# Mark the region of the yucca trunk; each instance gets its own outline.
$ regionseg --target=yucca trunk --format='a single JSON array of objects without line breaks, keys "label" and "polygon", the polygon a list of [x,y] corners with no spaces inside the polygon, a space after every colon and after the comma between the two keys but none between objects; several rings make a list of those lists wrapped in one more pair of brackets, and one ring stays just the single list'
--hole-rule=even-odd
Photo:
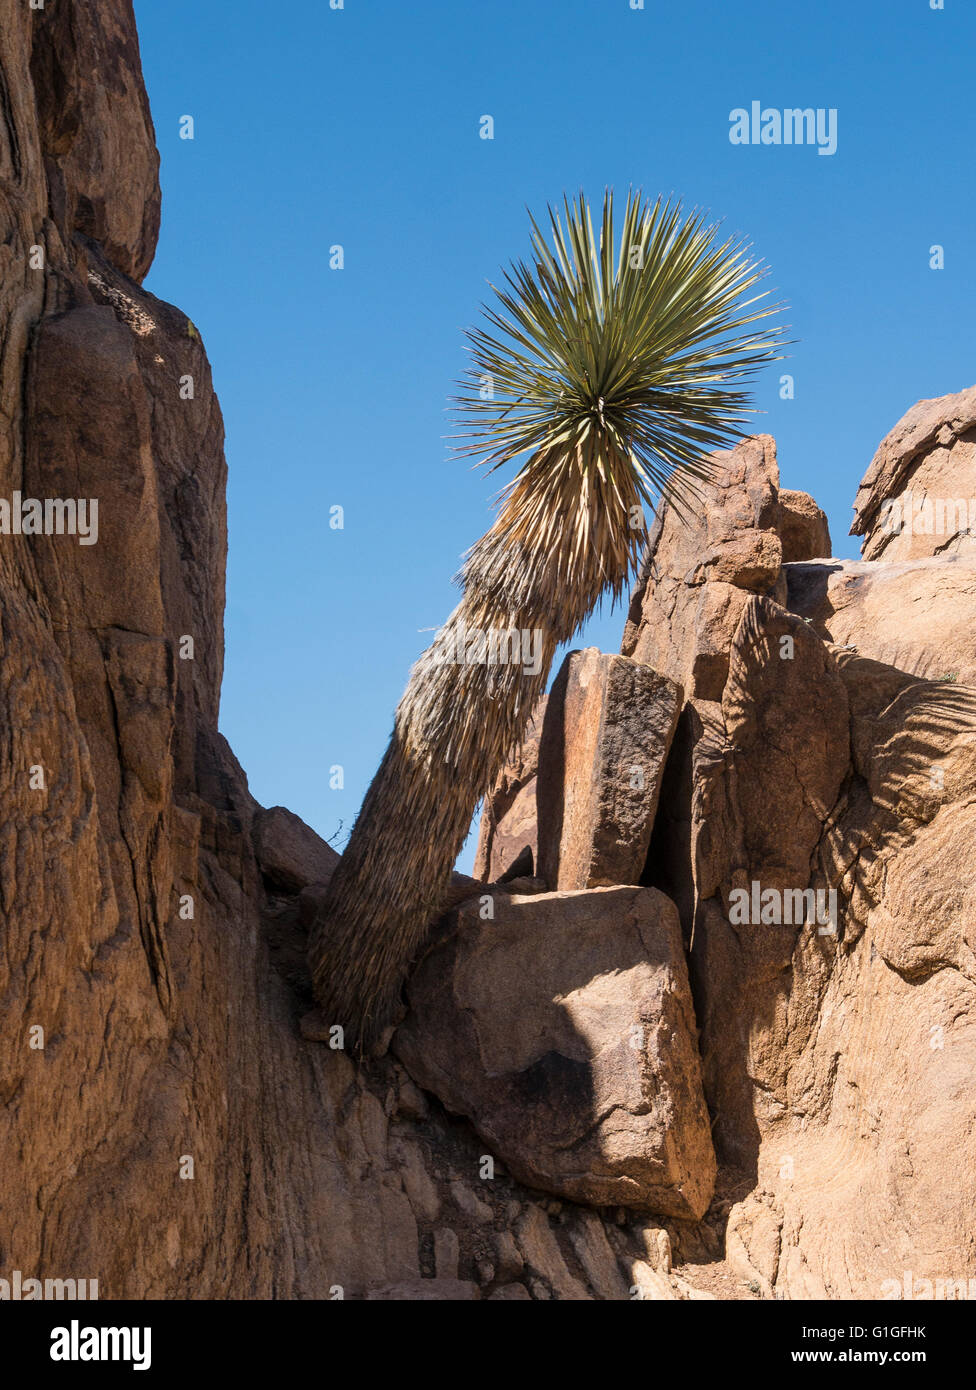
[{"label": "yucca trunk", "polygon": [[[329,1023],[341,1023],[358,1051],[367,1051],[396,1013],[401,987],[412,962],[438,912],[476,808],[510,748],[521,737],[536,698],[544,690],[552,653],[538,676],[524,676],[518,668],[496,668],[490,695],[487,686],[487,667],[416,667],[397,713],[394,734],[368,792],[347,848],[337,868],[311,943],[316,995]],[[460,604],[450,623],[467,623],[467,603]]]},{"label": "yucca trunk", "polygon": [[[369,790],[312,932],[310,959],[316,996],[327,1022],[344,1026],[347,1045],[366,1053],[396,1016],[404,979],[445,899],[455,861],[465,841],[476,807],[525,731],[530,716],[546,686],[556,649],[573,635],[606,590],[620,591],[641,541],[626,506],[636,501],[609,495],[598,510],[597,534],[582,537],[575,526],[551,537],[549,545],[534,551],[510,537],[520,529],[526,502],[515,489],[496,525],[474,548],[464,569],[465,597],[414,668],[396,713],[393,736]],[[471,635],[512,632],[538,634],[538,670],[528,674],[521,663],[488,664]],[[474,661],[467,665],[451,659],[473,649]],[[608,572],[605,556],[613,557],[614,572]]]}]

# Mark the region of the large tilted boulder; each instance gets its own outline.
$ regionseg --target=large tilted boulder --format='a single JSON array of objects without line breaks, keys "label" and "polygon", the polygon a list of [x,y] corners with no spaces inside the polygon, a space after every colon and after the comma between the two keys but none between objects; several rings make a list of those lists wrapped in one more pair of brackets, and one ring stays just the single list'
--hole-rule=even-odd
[{"label": "large tilted boulder", "polygon": [[709,1204],[715,1172],[708,1117],[702,1095],[694,1018],[676,910],[661,893],[630,887],[524,897],[496,895],[489,919],[479,901],[461,906],[419,964],[408,986],[410,1012],[395,1036],[394,1049],[418,1083],[438,1096],[450,1110],[468,1116],[489,1150],[515,1177],[533,1187],[587,1204],[638,1207],[681,1218],[700,1218]]},{"label": "large tilted boulder", "polygon": [[976,559],[976,454],[976,385],[955,394],[917,402],[884,438],[858,489],[851,534],[862,536],[862,557],[866,560],[905,561],[937,555],[964,554]]},{"label": "large tilted boulder", "polygon": [[550,692],[540,744],[537,782],[538,854],[537,873],[551,889],[570,890],[609,885],[638,883],[643,871],[659,796],[662,774],[681,706],[681,691],[673,681],[640,663],[591,648],[568,654]]},{"label": "large tilted boulder", "polygon": [[[148,97],[142,80],[138,41],[130,0],[109,0],[98,9],[97,22],[78,15],[80,4],[32,4],[25,7],[32,32],[26,44],[5,18],[11,50],[18,49],[26,81],[16,83],[7,120],[15,167],[22,163],[30,167],[39,154],[44,156],[50,215],[65,246],[76,232],[100,244],[109,262],[137,282],[143,280],[153,259],[160,223],[159,161]],[[26,129],[27,118],[18,107],[22,91],[36,104],[37,131]],[[34,92],[26,92],[27,57]]]}]

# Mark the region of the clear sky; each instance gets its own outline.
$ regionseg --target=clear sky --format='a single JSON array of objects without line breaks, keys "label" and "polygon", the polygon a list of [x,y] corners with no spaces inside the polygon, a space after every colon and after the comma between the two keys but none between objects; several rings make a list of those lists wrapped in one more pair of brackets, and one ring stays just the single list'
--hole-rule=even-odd
[{"label": "clear sky", "polygon": [[[341,846],[386,743],[409,666],[458,599],[451,582],[461,554],[489,525],[493,482],[448,455],[446,403],[465,364],[462,329],[476,320],[488,280],[528,248],[526,213],[581,187],[597,202],[605,185],[681,196],[748,238],[773,270],[770,283],[790,304],[795,399],[779,399],[779,368],[759,382],[757,427],[777,436],[782,484],[811,491],[828,513],[836,555],[858,554],[847,533],[855,489],[880,439],[916,399],[957,391],[976,382],[974,236],[976,4],[960,0],[804,0],[608,0],[345,0],[341,10],[324,0],[135,0],[145,73],[162,157],[163,231],[148,287],[189,314],[207,344],[228,433],[230,547],[222,724],[260,802],[291,807]],[[761,107],[837,110],[837,153],[824,156],[813,145],[732,145],[730,111]],[[576,644],[618,649],[624,614],[599,615]],[[343,245],[345,269],[330,270],[329,247]],[[944,246],[944,270],[930,269],[930,246]],[[329,509],[344,507],[344,530],[329,529]],[[330,789],[329,769],[344,767],[344,789]],[[494,140],[480,139],[482,116],[494,118]],[[179,138],[184,115],[194,117],[194,140]]]}]

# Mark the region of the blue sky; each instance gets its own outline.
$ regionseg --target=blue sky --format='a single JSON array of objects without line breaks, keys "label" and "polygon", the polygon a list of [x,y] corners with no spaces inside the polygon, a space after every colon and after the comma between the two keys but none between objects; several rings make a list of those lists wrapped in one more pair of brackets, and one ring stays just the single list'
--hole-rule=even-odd
[{"label": "blue sky", "polygon": [[[810,490],[828,513],[836,554],[858,553],[847,533],[855,489],[881,437],[917,398],[953,392],[976,382],[974,237],[972,53],[976,52],[976,5],[958,0],[932,11],[929,0],[645,0],[641,11],[625,0],[353,0],[269,5],[266,0],[135,0],[144,67],[162,159],[163,219],[159,252],[146,286],[190,315],[207,345],[227,427],[230,539],[222,725],[261,803],[288,805],[341,846],[385,745],[410,664],[457,601],[451,581],[461,554],[489,525],[492,482],[448,455],[446,403],[465,364],[462,336],[503,264],[527,251],[527,213],[582,187],[597,201],[605,185],[679,195],[749,239],[772,270],[770,283],[790,305],[795,399],[779,400],[779,369],[759,381],[757,428],[776,435],[783,485]],[[729,112],[757,100],[765,107],[836,108],[838,150],[827,158],[808,146],[733,146]],[[623,613],[599,614],[576,644],[618,649]],[[329,246],[344,246],[345,269],[329,269]],[[929,247],[944,246],[945,269],[929,268]],[[331,506],[344,507],[344,530],[329,529]],[[478,138],[483,115],[494,117],[494,140]],[[194,140],[179,139],[182,116],[194,117]],[[344,767],[344,789],[330,789],[329,769]]]}]

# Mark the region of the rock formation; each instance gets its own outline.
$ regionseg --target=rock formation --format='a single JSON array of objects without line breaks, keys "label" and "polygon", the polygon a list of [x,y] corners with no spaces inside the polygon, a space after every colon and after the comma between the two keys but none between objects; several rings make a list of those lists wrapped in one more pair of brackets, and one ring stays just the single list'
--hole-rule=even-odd
[{"label": "rock formation", "polygon": [[[720,1165],[742,1175],[748,1194],[731,1206],[724,1239],[727,1262],[770,1296],[879,1298],[888,1280],[973,1277],[972,1194],[949,1171],[957,1162],[969,1172],[975,1157],[972,1105],[962,1080],[973,1064],[973,972],[967,945],[974,933],[972,843],[976,770],[976,651],[971,628],[976,592],[976,558],[961,538],[945,555],[922,554],[849,563],[824,557],[820,509],[802,494],[779,494],[774,442],[762,437],[718,458],[722,471],[693,530],[665,510],[655,525],[623,640],[623,653],[685,684],[687,696],[669,756],[649,853],[636,882],[660,888],[679,906],[688,953],[706,1093]],[[887,439],[861,487],[856,531],[883,509],[881,488],[898,487],[905,455],[917,476],[935,476],[926,448],[939,452],[940,486],[953,497],[971,489],[968,409],[972,391],[915,408]]]},{"label": "rock formation", "polygon": [[590,649],[568,655],[548,697],[539,750],[536,798],[538,809],[538,875],[554,889],[578,889],[638,882],[645,860],[658,803],[661,778],[680,710],[681,688],[646,665]]},{"label": "rock formation", "polygon": [[[380,1301],[878,1296],[886,1279],[973,1276],[972,1112],[976,786],[976,557],[967,534],[889,528],[891,495],[958,499],[973,489],[974,389],[916,407],[884,442],[859,491],[855,527],[867,539],[862,562],[832,561],[824,515],[807,494],[780,490],[774,441],[762,435],[717,458],[719,476],[691,527],[658,517],[619,655],[575,653],[487,801],[474,880],[460,878],[409,983],[406,1016],[386,1055],[357,1067],[310,999],[304,940],[338,855],[287,809],[258,807],[218,727],[226,537],[222,427],[205,352],[190,319],[142,289],[159,225],[158,167],[130,0],[64,1],[41,10],[0,0],[0,497],[11,523],[0,528],[0,1277],[98,1278],[101,1298],[361,1298]],[[59,500],[60,530],[22,526],[24,499]],[[70,501],[98,502],[87,533],[68,526]]]},{"label": "rock formation", "polygon": [[976,553],[976,387],[952,395],[916,403],[882,441],[857,493],[852,534],[863,536],[862,554],[865,559],[906,560],[941,554]]},{"label": "rock formation", "polygon": [[547,700],[545,696],[539,702],[522,743],[510,762],[499,774],[481,820],[474,864],[474,877],[487,881],[498,881],[511,871],[533,873],[538,853],[536,803],[536,780],[538,768],[539,745]]},{"label": "rock formation", "polygon": [[468,1115],[487,1145],[522,1182],[594,1206],[628,1206],[694,1221],[703,1217],[713,1193],[715,1170],[709,1122],[702,1094],[695,1026],[677,912],[665,896],[650,888],[610,888],[589,892],[500,897],[494,911],[483,915],[477,899],[461,908],[421,961],[407,989],[411,1010],[394,1043],[410,1074],[455,1112]]}]

